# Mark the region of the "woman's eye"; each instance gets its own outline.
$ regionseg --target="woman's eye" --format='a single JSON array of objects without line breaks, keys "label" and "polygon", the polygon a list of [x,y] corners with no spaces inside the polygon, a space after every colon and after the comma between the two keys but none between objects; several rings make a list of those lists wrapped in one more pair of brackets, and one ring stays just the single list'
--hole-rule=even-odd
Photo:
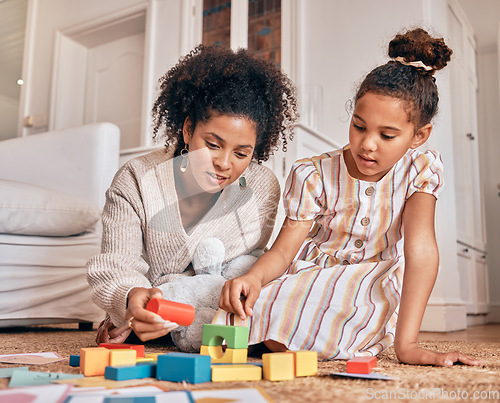
[{"label": "woman's eye", "polygon": [[235,153],[239,158],[247,158],[248,156],[249,155],[242,153],[237,153],[239,152]]},{"label": "woman's eye", "polygon": [[364,127],[357,125],[353,123],[353,127],[357,129],[358,130],[363,131],[364,129]]},{"label": "woman's eye", "polygon": [[214,149],[218,147],[217,145],[208,141],[206,141],[207,148],[208,147],[212,149]]},{"label": "woman's eye", "polygon": [[393,139],[396,137],[394,136],[386,135],[382,133],[381,135],[382,137],[383,138],[388,140]]}]

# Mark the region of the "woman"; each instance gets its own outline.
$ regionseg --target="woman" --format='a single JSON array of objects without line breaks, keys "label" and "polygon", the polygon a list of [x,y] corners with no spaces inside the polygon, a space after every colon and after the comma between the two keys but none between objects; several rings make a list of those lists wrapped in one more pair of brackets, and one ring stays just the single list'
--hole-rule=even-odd
[{"label": "woman", "polygon": [[225,262],[265,247],[272,233],[280,192],[279,184],[270,170],[260,165],[281,144],[284,151],[297,117],[295,91],[289,79],[270,62],[252,57],[246,50],[233,51],[225,48],[199,46],[170,69],[160,81],[160,93],[153,107],[155,139],[166,137],[166,148],[129,161],[117,173],[108,191],[103,216],[102,252],[88,261],[88,278],[94,302],[107,312],[107,317],[99,327],[97,342],[123,343],[133,330],[142,342],[164,336],[178,326],[146,310],[146,303],[153,297],[170,298],[160,292],[161,285],[180,277],[194,274],[190,264],[197,246],[204,238],[217,237],[225,246]]}]

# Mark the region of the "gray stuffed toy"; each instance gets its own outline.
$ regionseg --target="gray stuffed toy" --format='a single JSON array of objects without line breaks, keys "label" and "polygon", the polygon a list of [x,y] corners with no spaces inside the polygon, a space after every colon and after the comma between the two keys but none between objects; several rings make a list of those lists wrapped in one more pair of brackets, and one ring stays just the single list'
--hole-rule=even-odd
[{"label": "gray stuffed toy", "polygon": [[193,323],[186,327],[180,326],[171,332],[172,339],[179,349],[186,352],[199,352],[202,341],[202,332],[203,324],[211,323],[219,307],[219,298],[224,283],[228,280],[242,275],[247,272],[264,251],[257,250],[250,255],[243,255],[223,264],[225,255],[224,243],[216,238],[205,238],[198,246],[194,254],[192,262],[195,274],[194,276],[184,276],[159,286],[165,299],[194,306],[196,313]]}]

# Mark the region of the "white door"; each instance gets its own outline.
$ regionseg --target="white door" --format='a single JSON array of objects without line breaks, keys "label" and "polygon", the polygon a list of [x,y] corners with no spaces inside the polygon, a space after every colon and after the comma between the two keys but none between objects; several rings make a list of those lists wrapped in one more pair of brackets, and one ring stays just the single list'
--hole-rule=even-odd
[{"label": "white door", "polygon": [[119,126],[121,131],[121,149],[140,147],[142,90],[144,55],[144,33],[139,33],[106,43],[89,49],[88,60],[84,123],[90,123],[106,121],[112,122]]}]

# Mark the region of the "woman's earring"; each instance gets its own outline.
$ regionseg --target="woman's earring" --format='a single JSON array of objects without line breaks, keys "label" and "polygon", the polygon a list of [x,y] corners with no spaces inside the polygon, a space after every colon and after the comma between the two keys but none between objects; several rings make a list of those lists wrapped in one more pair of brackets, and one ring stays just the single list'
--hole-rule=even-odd
[{"label": "woman's earring", "polygon": [[189,165],[188,152],[187,143],[183,149],[182,149],[180,154],[182,157],[182,159],[180,167],[180,171],[184,173],[187,169],[188,165]]},{"label": "woman's earring", "polygon": [[240,190],[245,190],[247,186],[246,181],[246,179],[244,175],[240,176],[239,180],[239,184]]}]

